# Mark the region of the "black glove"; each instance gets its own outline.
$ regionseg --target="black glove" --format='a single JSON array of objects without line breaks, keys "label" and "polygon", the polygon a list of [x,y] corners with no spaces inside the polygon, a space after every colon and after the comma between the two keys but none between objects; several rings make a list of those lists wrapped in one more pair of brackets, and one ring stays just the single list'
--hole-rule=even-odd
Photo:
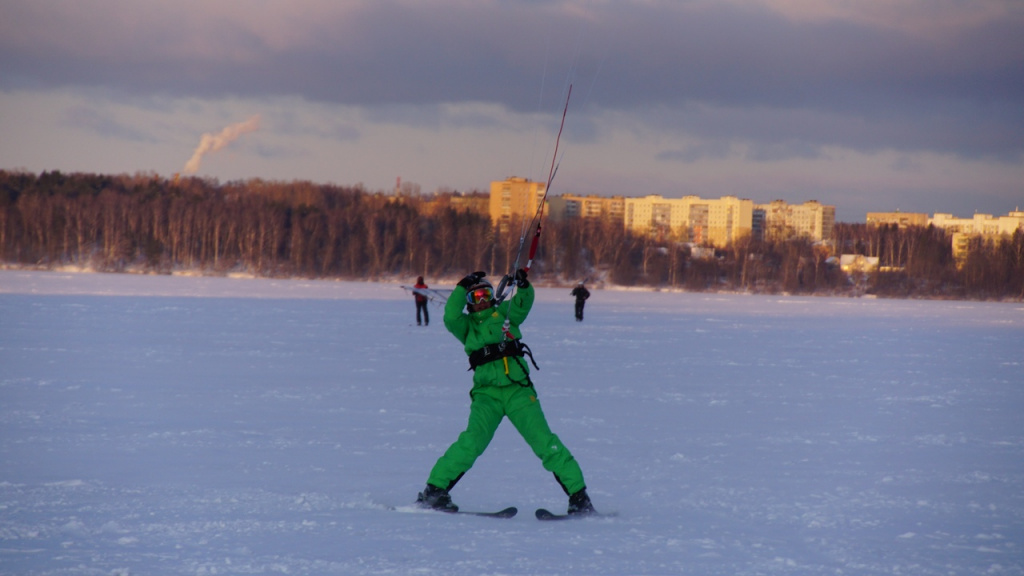
[{"label": "black glove", "polygon": [[486,272],[482,271],[476,271],[466,276],[461,280],[456,284],[468,290],[486,276]]},{"label": "black glove", "polygon": [[516,271],[514,279],[516,284],[520,288],[526,288],[530,286],[530,284],[527,278],[528,273],[525,269],[521,268]]}]

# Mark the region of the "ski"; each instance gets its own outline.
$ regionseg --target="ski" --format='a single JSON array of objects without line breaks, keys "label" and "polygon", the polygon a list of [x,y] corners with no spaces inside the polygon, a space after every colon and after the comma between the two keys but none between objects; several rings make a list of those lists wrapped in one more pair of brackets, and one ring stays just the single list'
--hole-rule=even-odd
[{"label": "ski", "polygon": [[516,516],[518,511],[517,507],[509,507],[502,510],[494,512],[472,511],[461,511],[463,510],[454,513],[456,514],[470,515],[477,516],[499,518],[512,518]]},{"label": "ski", "polygon": [[544,508],[540,508],[535,511],[535,517],[539,520],[543,521],[574,520],[600,518],[608,518],[613,517],[617,514],[612,513],[608,514],[603,514],[598,512],[594,512],[589,514],[579,514],[575,515],[563,514],[556,514]]},{"label": "ski", "polygon": [[562,520],[575,519],[575,516],[571,516],[567,514],[557,514],[553,513],[546,509],[540,508],[535,511],[535,517],[539,520],[545,521],[552,520]]},{"label": "ski", "polygon": [[517,507],[510,507],[497,511],[467,511],[461,510],[453,512],[442,510],[436,510],[413,505],[415,506],[401,506],[403,507],[388,506],[387,509],[392,511],[409,512],[437,512],[442,514],[463,515],[497,518],[512,518],[516,516],[518,512]]}]

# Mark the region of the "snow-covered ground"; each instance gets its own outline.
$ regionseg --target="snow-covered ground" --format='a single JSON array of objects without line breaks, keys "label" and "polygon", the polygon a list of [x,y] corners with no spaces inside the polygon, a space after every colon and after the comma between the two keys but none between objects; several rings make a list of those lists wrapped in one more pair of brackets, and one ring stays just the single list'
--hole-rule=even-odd
[{"label": "snow-covered ground", "polygon": [[536,507],[565,508],[564,494],[508,423],[452,495],[463,509],[521,508],[512,521],[387,509],[411,504],[435,460],[464,427],[471,377],[460,345],[444,330],[437,307],[429,327],[415,327],[413,299],[396,285],[0,271],[0,573],[26,575],[274,574],[345,575],[894,574],[921,575],[1024,574],[1024,304],[594,291],[583,323],[574,322],[568,289],[543,289],[523,332],[541,368],[534,376],[549,422],[582,464],[595,505],[617,518],[563,523],[539,523],[531,514]]}]

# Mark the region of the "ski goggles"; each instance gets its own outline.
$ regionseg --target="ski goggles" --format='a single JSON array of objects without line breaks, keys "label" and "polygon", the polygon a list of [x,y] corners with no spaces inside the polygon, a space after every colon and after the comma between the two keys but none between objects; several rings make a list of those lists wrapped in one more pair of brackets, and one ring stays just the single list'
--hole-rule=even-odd
[{"label": "ski goggles", "polygon": [[490,302],[494,296],[493,289],[486,286],[481,286],[467,293],[466,299],[469,304],[474,306],[484,302]]}]

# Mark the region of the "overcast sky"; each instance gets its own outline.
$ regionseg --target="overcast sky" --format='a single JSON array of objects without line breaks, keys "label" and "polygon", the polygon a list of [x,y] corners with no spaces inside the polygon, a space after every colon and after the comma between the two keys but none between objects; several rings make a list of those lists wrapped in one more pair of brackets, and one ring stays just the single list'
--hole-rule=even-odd
[{"label": "overcast sky", "polygon": [[1024,1],[1015,0],[273,0],[0,0],[0,169],[109,173],[191,173],[224,181],[241,179],[300,180],[392,190],[398,177],[423,189],[487,190],[490,182],[515,175],[546,181],[568,86],[573,85],[552,194],[741,196],[758,202],[818,200],[836,206],[839,221],[862,222],[867,211],[949,212],[964,217],[979,211],[999,215],[1024,205]]}]

